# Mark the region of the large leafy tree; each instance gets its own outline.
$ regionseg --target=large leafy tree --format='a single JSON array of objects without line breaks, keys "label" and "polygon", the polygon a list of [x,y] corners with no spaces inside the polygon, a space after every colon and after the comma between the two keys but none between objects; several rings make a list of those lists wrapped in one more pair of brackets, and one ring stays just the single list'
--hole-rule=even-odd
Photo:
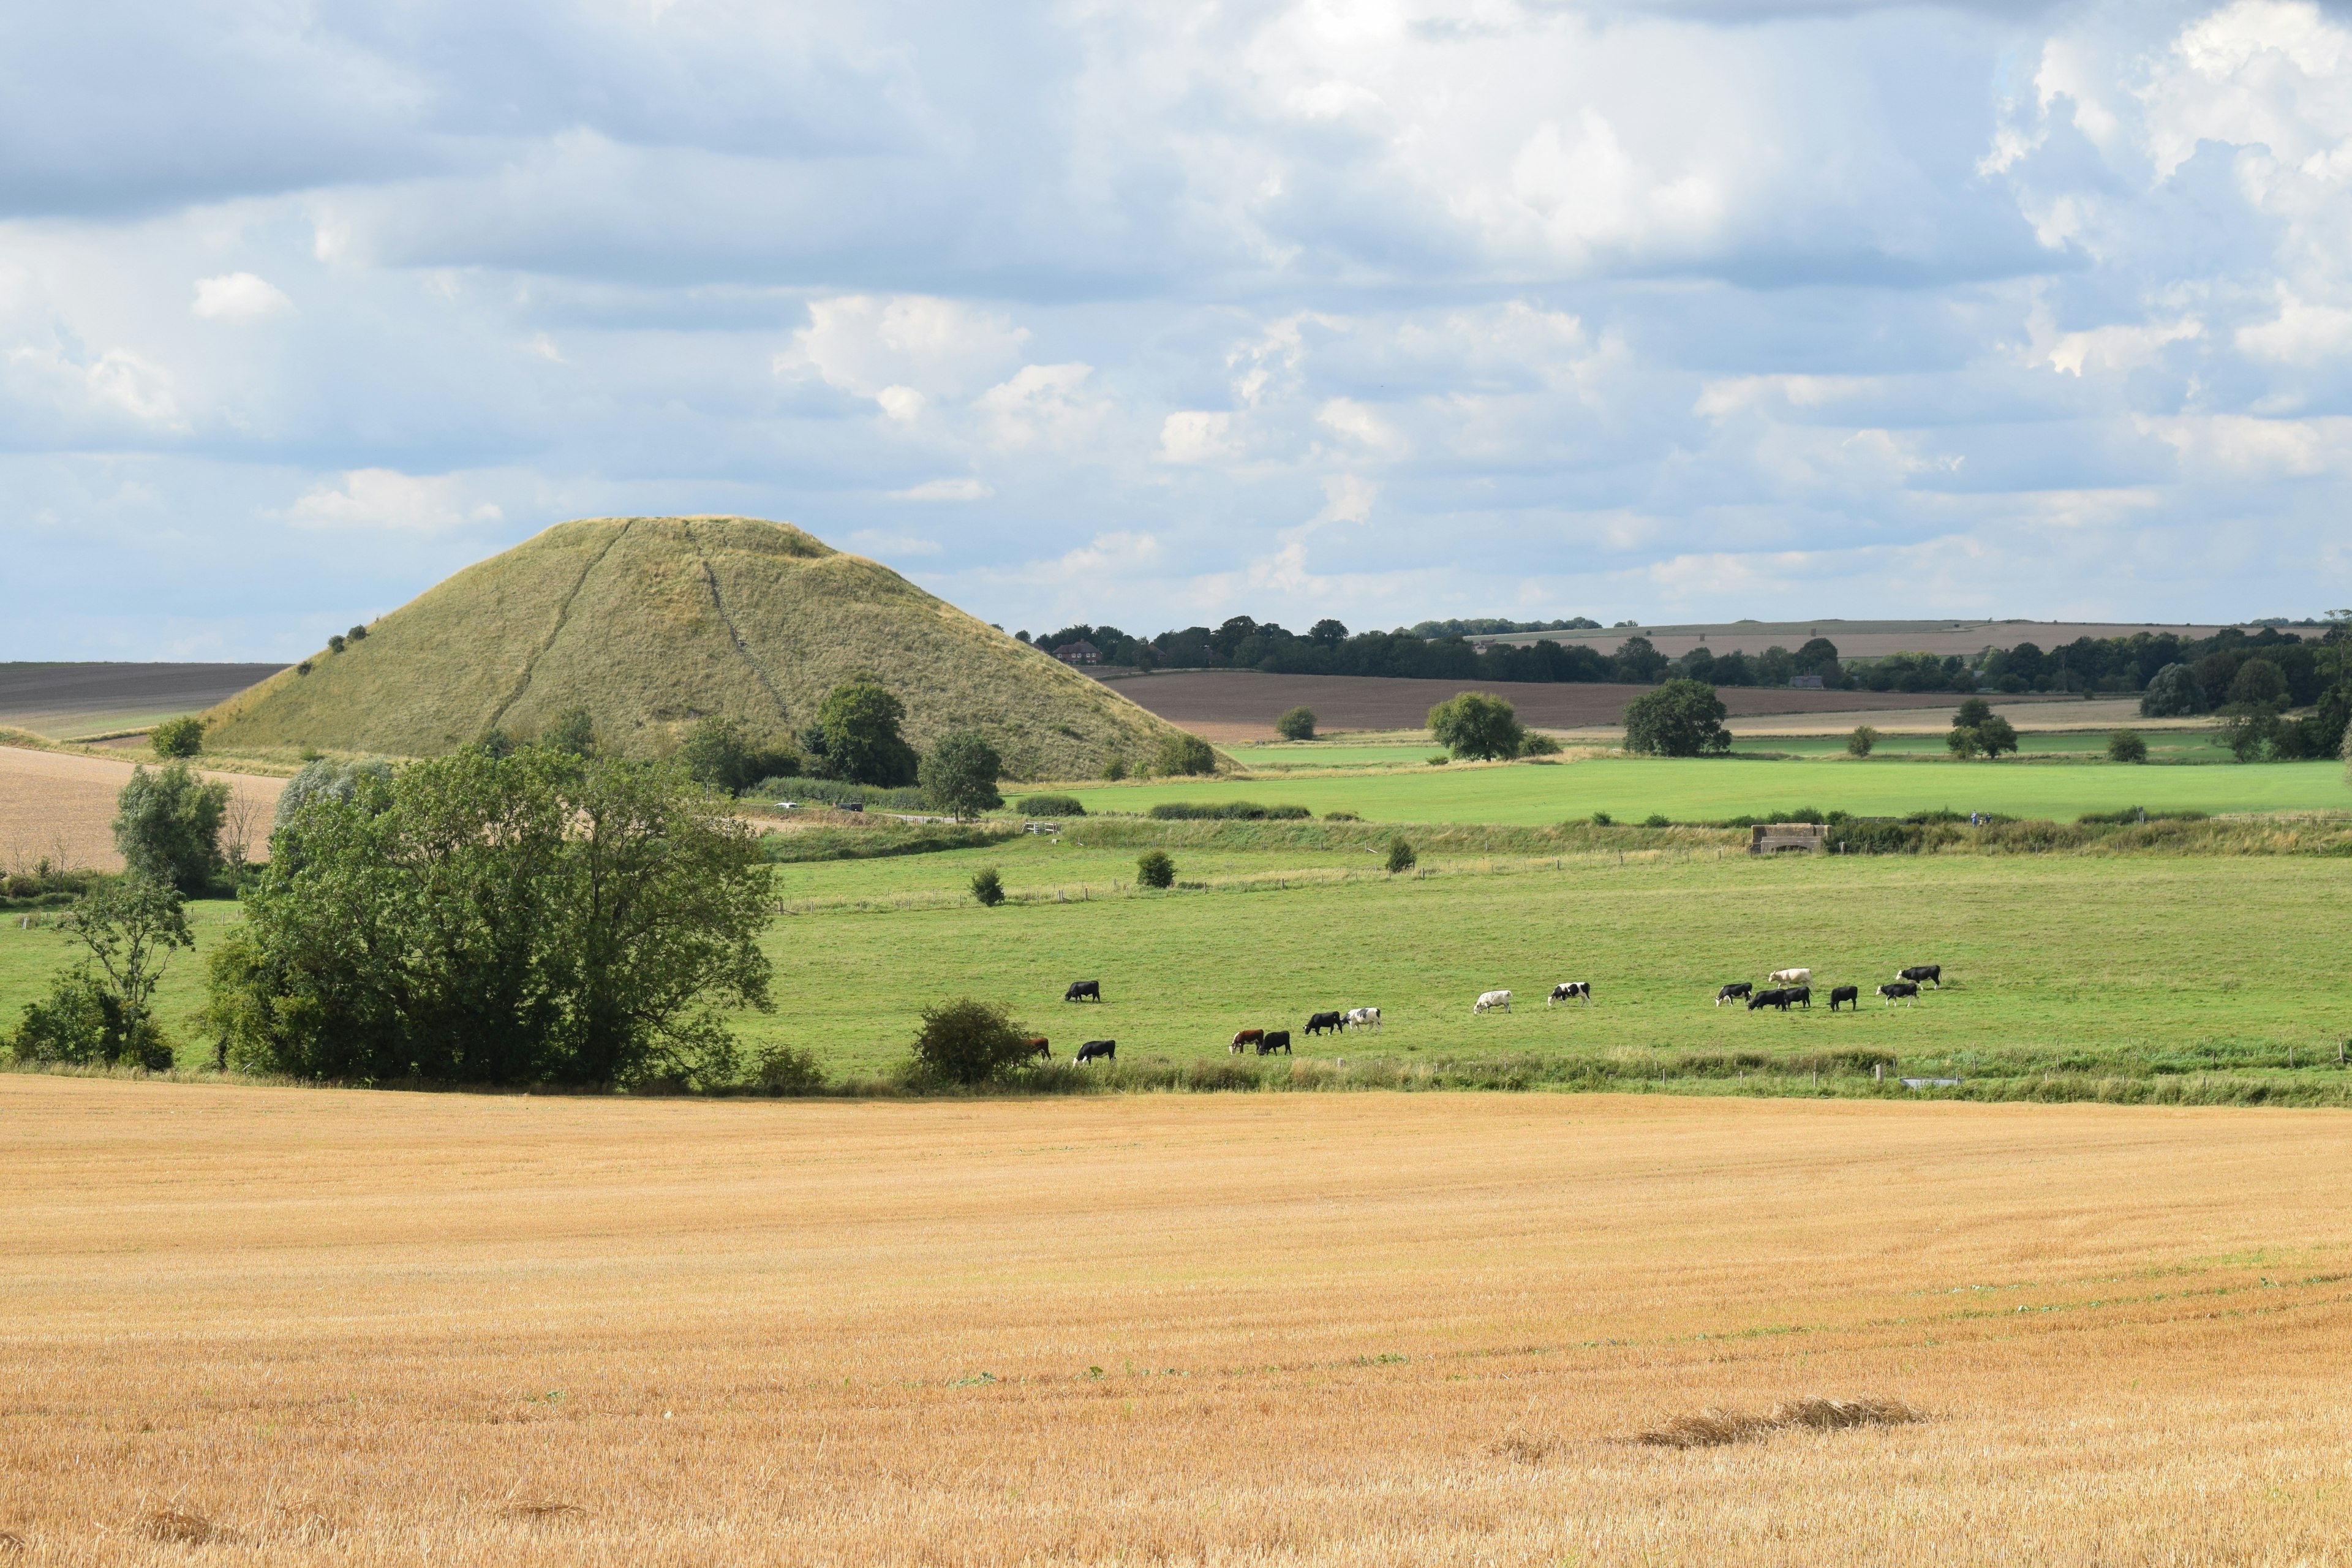
[{"label": "large leafy tree", "polygon": [[906,710],[900,700],[879,684],[859,680],[835,688],[824,700],[803,739],[824,775],[877,787],[900,787],[916,784],[919,765],[915,752],[899,732]]},{"label": "large leafy tree", "polygon": [[1728,712],[1712,687],[1699,680],[1671,679],[1627,704],[1624,714],[1628,752],[1673,757],[1716,755],[1728,752],[1733,738],[1721,722]]},{"label": "large leafy tree", "polygon": [[183,761],[175,761],[153,772],[139,765],[118,795],[118,814],[111,827],[117,847],[131,870],[189,894],[198,893],[226,864],[217,845],[231,793],[226,784],[204,781]]},{"label": "large leafy tree", "polygon": [[268,872],[244,897],[247,918],[214,952],[209,1012],[229,1061],[303,1077],[492,1082],[624,1082],[662,1076],[716,1080],[730,1073],[734,1057],[720,1009],[768,1005],[768,964],[755,944],[766,917],[767,880],[749,826],[725,815],[678,769],[606,757],[583,759],[534,745],[499,758],[479,748],[412,765],[393,778],[362,774],[349,798],[320,793],[278,830]]},{"label": "large leafy tree", "polygon": [[919,779],[928,805],[961,818],[974,817],[1003,805],[997,783],[1003,773],[1002,757],[983,735],[976,731],[963,731],[943,736],[919,763]]},{"label": "large leafy tree", "polygon": [[1511,703],[1490,693],[1467,690],[1430,709],[1426,722],[1434,739],[1457,758],[1486,760],[1519,756],[1527,736]]}]

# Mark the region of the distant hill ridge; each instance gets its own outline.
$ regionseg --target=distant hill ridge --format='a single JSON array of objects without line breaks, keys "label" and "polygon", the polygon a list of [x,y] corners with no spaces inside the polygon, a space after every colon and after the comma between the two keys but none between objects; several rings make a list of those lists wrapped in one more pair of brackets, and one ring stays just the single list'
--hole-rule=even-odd
[{"label": "distant hill ridge", "polygon": [[555,525],[507,552],[462,570],[370,626],[366,638],[281,672],[208,710],[207,746],[233,752],[306,748],[407,756],[446,753],[495,728],[519,738],[533,735],[568,707],[586,706],[610,744],[627,754],[662,755],[695,721],[712,714],[736,719],[760,739],[780,739],[810,720],[826,691],[845,681],[870,675],[907,703],[908,737],[919,750],[950,731],[979,728],[993,740],[1016,779],[1096,777],[1114,756],[1134,768],[1151,760],[1173,727],[1113,691],[939,599],[872,560],[841,552],[791,524],[730,516],[593,518]]}]

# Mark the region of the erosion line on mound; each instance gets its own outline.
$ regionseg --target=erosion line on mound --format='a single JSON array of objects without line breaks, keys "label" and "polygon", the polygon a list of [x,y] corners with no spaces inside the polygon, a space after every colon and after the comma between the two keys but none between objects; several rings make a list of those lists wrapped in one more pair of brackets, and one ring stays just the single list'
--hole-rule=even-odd
[{"label": "erosion line on mound", "polygon": [[526,662],[520,679],[513,690],[493,713],[486,729],[498,729],[504,716],[529,689],[535,673],[536,665],[544,658],[567,625],[571,607],[589,577],[634,525],[632,520],[623,523],[621,528],[587,565],[560,605],[554,625],[541,645]]},{"label": "erosion line on mound", "polygon": [[698,534],[690,523],[687,525],[688,537],[695,542],[699,564],[716,612],[728,630],[737,652],[775,703],[780,721],[789,725],[790,716],[786,703],[764,670],[754,658],[745,640],[725,607],[714,570],[706,554],[702,554]]}]

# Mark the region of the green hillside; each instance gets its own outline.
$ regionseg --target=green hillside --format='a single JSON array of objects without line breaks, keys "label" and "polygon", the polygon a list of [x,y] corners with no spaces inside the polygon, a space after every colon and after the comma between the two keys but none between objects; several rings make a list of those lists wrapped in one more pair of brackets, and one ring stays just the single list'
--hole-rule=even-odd
[{"label": "green hillside", "polygon": [[837,552],[793,525],[736,517],[598,518],[559,524],[507,552],[460,572],[373,625],[366,638],[284,671],[209,710],[208,748],[246,754],[306,748],[391,755],[443,754],[494,728],[526,738],[574,704],[590,709],[608,743],[631,755],[663,755],[694,721],[712,713],[740,720],[755,736],[776,740],[807,721],[831,687],[862,674],[875,677],[906,702],[908,737],[919,750],[948,731],[976,727],[992,737],[1014,778],[1094,777],[1114,755],[1134,767],[1150,760],[1172,727],[1121,696],[931,595],[876,562]]}]

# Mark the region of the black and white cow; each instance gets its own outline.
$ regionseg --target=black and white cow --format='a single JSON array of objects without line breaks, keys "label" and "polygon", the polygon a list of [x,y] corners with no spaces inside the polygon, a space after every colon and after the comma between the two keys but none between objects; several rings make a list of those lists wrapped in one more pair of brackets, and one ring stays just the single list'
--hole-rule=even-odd
[{"label": "black and white cow", "polygon": [[1767,1007],[1777,1007],[1784,1012],[1790,1005],[1790,993],[1784,989],[1769,989],[1754,993],[1748,998],[1747,1009],[1752,1011]]},{"label": "black and white cow", "polygon": [[1894,982],[1877,986],[1877,994],[1885,999],[1887,1005],[1897,999],[1908,998],[1914,1005],[1920,993],[1919,984],[1908,981]]},{"label": "black and white cow", "polygon": [[1066,991],[1064,1002],[1088,1000],[1100,1002],[1102,998],[1099,981],[1096,980],[1072,982]]},{"label": "black and white cow", "polygon": [[1842,1002],[1849,1005],[1853,1008],[1858,1008],[1859,987],[1855,985],[1845,985],[1832,988],[1829,1009],[1835,1012]]},{"label": "black and white cow", "polygon": [[1727,984],[1720,987],[1715,1004],[1719,1006],[1727,1001],[1743,1001],[1750,997],[1753,992],[1753,983],[1740,982]]},{"label": "black and white cow", "polygon": [[1940,965],[1922,965],[1904,968],[1898,972],[1897,979],[1908,982],[1932,984],[1936,989],[1940,989]]},{"label": "black and white cow", "polygon": [[1104,1039],[1086,1042],[1077,1050],[1075,1060],[1081,1063],[1096,1059],[1115,1060],[1116,1040]]},{"label": "black and white cow", "polygon": [[1591,999],[1590,983],[1579,982],[1563,982],[1556,984],[1548,995],[1547,1004],[1548,1007],[1564,1001],[1581,1000],[1590,1006]]},{"label": "black and white cow", "polygon": [[1338,1011],[1324,1011],[1311,1015],[1305,1026],[1305,1033],[1311,1036],[1322,1033],[1339,1033],[1344,1030],[1346,1015]]},{"label": "black and white cow", "polygon": [[1286,1054],[1291,1054],[1291,1036],[1288,1030],[1273,1030],[1265,1032],[1258,1043],[1256,1049],[1258,1055],[1265,1056],[1278,1050]]}]

